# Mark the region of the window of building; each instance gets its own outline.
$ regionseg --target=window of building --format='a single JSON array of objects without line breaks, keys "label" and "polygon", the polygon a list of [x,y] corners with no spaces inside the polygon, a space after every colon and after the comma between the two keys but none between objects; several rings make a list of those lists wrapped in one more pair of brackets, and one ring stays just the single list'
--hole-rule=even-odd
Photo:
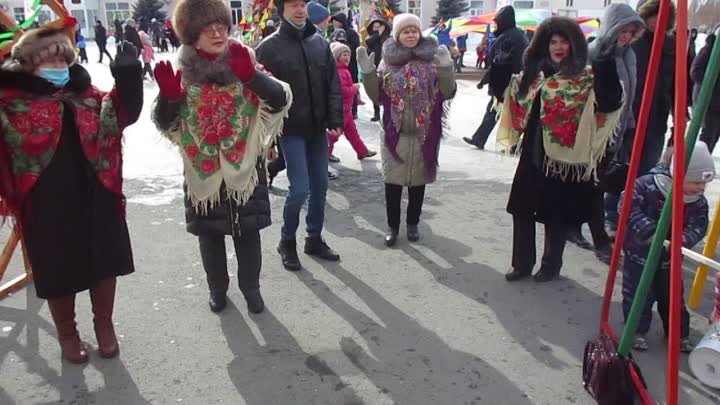
[{"label": "window of building", "polygon": [[109,2],[105,4],[107,23],[112,25],[115,20],[118,20],[122,22],[131,17],[130,4],[125,2]]},{"label": "window of building", "polygon": [[242,19],[242,1],[230,1],[230,5],[232,16],[232,24],[235,25]]},{"label": "window of building", "polygon": [[468,13],[473,16],[481,15],[484,14],[484,0],[471,0],[469,3],[469,8]]},{"label": "window of building", "polygon": [[604,0],[604,6],[607,7],[612,3],[612,0]]},{"label": "window of building", "polygon": [[573,7],[574,5],[574,0],[566,0],[566,7]]},{"label": "window of building", "polygon": [[534,8],[534,1],[530,0],[523,0],[521,1],[515,1],[513,4],[514,8],[519,9],[530,9]]},{"label": "window of building", "polygon": [[408,13],[412,13],[418,16],[422,15],[421,14],[421,0],[408,0],[408,7],[407,11]]},{"label": "window of building", "polygon": [[25,13],[24,8],[13,8],[13,16],[16,22],[17,21],[24,21],[25,19]]},{"label": "window of building", "polygon": [[576,10],[560,9],[562,10],[557,10],[557,14],[561,16],[563,16],[571,18],[577,18],[578,16],[578,11]]}]

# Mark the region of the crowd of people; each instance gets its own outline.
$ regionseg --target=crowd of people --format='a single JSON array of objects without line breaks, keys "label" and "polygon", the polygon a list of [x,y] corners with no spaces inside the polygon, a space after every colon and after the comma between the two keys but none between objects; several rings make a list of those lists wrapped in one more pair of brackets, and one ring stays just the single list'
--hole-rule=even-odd
[{"label": "crowd of people", "polygon": [[[94,31],[101,57],[108,55],[115,86],[108,94],[95,89],[86,70],[79,64],[71,41],[60,29],[40,28],[27,32],[12,49],[11,57],[0,70],[0,212],[10,213],[21,228],[34,274],[37,296],[48,300],[64,358],[79,364],[89,359],[75,326],[74,295],[89,289],[101,356],[114,357],[119,351],[112,321],[116,277],[134,272],[122,190],[121,130],[137,120],[143,103],[143,75],[153,76],[160,91],[151,113],[154,124],[178,149],[184,168],[184,209],[187,231],[196,236],[208,286],[210,310],[223,311],[229,284],[225,238],[230,235],[238,263],[238,285],[252,314],[265,310],[259,280],[262,265],[261,230],[271,225],[269,186],[279,171],[286,170],[289,182],[277,251],[286,270],[301,271],[297,237],[302,208],[307,207],[304,253],[331,262],[341,258],[323,239],[329,163],[336,160],[332,147],[344,134],[360,160],[376,156],[364,143],[355,123],[363,89],[382,128],[380,150],[387,222],[384,244],[390,248],[399,242],[403,192],[407,187],[406,236],[411,243],[420,239],[419,225],[427,186],[435,181],[448,104],[458,90],[455,79],[466,47],[422,35],[421,19],[412,14],[399,14],[390,22],[377,17],[368,21],[366,38],[360,38],[345,13],[330,15],[326,7],[304,0],[276,0],[280,27],[271,26],[255,49],[232,38],[232,13],[223,0],[179,0],[170,24],[125,22],[115,59],[106,51],[107,31],[98,20]],[[590,45],[575,20],[554,16],[541,23],[531,40],[516,25],[513,6],[501,8],[495,18],[494,40],[484,60],[488,70],[478,87],[488,86],[491,99],[477,133],[465,142],[482,149],[497,125],[496,141],[503,150],[520,155],[507,206],[513,222],[512,270],[504,277],[511,283],[531,276],[537,263],[535,240],[537,222],[544,225],[545,248],[534,281],[547,282],[559,278],[566,241],[582,243],[581,224],[589,222],[598,258],[608,261],[622,190],[614,176],[624,179],[641,103],[653,103],[637,186],[633,194],[628,236],[623,242],[623,310],[627,316],[672,177],[672,147],[664,148],[672,96],[674,41],[669,33],[656,33],[659,0],[640,1],[637,11],[625,4],[610,4],[601,20],[599,35]],[[717,84],[701,140],[692,152],[685,184],[685,247],[691,247],[703,240],[708,224],[708,207],[703,190],[716,174],[711,154],[718,137],[717,107],[720,93]],[[662,259],[633,347],[646,351],[652,304],[656,302],[666,330],[669,295],[668,257]],[[641,100],[653,35],[668,35],[655,98]],[[176,62],[160,62],[152,69],[153,47],[162,47],[161,27],[170,28],[180,43]],[[689,66],[697,96],[717,31]],[[683,311],[682,350],[691,351],[687,310]],[[29,114],[41,108],[41,120]],[[712,317],[720,318],[720,305]]]}]

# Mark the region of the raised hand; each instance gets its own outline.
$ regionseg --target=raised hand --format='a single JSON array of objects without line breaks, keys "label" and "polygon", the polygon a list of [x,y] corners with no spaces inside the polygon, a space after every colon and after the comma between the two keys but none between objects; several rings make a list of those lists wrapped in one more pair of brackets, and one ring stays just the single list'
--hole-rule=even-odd
[{"label": "raised hand", "polygon": [[114,66],[120,67],[121,66],[131,66],[137,64],[138,60],[138,50],[131,43],[127,41],[123,41],[117,48],[116,58],[114,60]]},{"label": "raised hand", "polygon": [[228,64],[241,82],[249,82],[255,77],[256,71],[255,66],[249,52],[248,48],[238,43],[231,43],[229,47],[230,57]]},{"label": "raised hand", "polygon": [[448,49],[445,45],[440,45],[437,50],[434,60],[436,65],[440,67],[444,67],[453,66],[453,61],[451,57],[450,53]]},{"label": "raised hand", "polygon": [[155,79],[160,89],[160,95],[165,98],[170,99],[178,99],[182,97],[184,92],[182,88],[182,71],[174,72],[173,68],[170,62],[161,61],[155,66],[154,71]]},{"label": "raised hand", "polygon": [[366,74],[371,74],[376,72],[377,68],[374,62],[375,53],[368,55],[366,48],[361,46],[357,48],[356,54],[358,63],[361,73]]}]

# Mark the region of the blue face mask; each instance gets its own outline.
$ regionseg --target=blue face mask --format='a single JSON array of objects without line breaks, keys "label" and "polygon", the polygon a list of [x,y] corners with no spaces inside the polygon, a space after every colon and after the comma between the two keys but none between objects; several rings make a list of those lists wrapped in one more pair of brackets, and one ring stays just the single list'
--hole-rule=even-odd
[{"label": "blue face mask", "polygon": [[69,68],[42,68],[38,70],[39,76],[46,80],[54,85],[59,88],[63,88],[70,80],[69,73]]}]

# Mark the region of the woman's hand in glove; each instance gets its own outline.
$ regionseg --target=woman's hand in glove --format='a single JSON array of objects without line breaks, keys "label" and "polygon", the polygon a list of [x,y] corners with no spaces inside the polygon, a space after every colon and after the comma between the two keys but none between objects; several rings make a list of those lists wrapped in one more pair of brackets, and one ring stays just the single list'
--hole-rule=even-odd
[{"label": "woman's hand in glove", "polygon": [[366,74],[371,74],[376,72],[377,68],[374,62],[375,54],[371,53],[369,56],[365,47],[358,47],[356,52],[357,60],[361,73]]},{"label": "woman's hand in glove", "polygon": [[231,55],[228,64],[238,78],[242,82],[249,82],[255,77],[256,71],[255,66],[248,50],[245,46],[237,43],[231,43],[229,47],[230,53]]},{"label": "woman's hand in glove", "polygon": [[117,46],[117,51],[115,59],[111,62],[110,67],[112,73],[115,78],[117,69],[136,66],[141,69],[141,66],[138,57],[137,49],[128,41],[124,41],[123,43]]},{"label": "woman's hand in glove", "polygon": [[446,67],[453,66],[453,61],[450,54],[448,48],[444,45],[439,46],[434,59],[435,64],[439,67]]},{"label": "woman's hand in glove", "polygon": [[183,94],[182,83],[182,71],[174,72],[170,62],[161,61],[155,66],[154,73],[155,79],[160,89],[160,96],[171,100],[175,100],[181,98]]}]

